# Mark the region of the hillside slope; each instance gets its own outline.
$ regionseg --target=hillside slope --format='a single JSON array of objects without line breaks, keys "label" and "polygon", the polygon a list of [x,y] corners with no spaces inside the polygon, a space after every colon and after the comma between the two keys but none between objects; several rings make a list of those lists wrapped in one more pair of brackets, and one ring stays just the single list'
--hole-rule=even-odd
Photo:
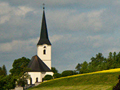
[{"label": "hillside slope", "polygon": [[30,90],[112,90],[112,87],[116,85],[118,82],[118,77],[120,74],[120,68],[116,69],[114,69],[101,71],[89,73],[83,74],[81,74],[70,76],[57,79],[55,79],[45,82],[41,83],[39,86],[29,89]]}]

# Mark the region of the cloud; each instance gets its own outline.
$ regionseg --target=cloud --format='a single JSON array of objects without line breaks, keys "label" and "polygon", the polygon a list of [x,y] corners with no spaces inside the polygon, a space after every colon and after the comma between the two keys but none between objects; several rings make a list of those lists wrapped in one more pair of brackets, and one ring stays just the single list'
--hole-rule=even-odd
[{"label": "cloud", "polygon": [[34,9],[24,6],[20,6],[19,5],[18,10],[15,11],[15,15],[24,16],[29,12],[34,10]]},{"label": "cloud", "polygon": [[[106,1],[102,0],[88,0],[90,1],[86,0],[59,0],[61,1],[57,0],[49,0],[51,1],[47,0],[34,0],[36,1],[30,0],[9,0],[11,1],[7,0],[5,1],[8,2],[13,6],[14,4],[14,6],[18,5],[16,6],[21,5],[25,5],[35,7],[40,7],[41,6],[42,8],[42,4],[45,3],[47,7],[50,7],[48,8],[53,7],[57,7],[55,8],[62,7],[72,7],[70,6],[74,7],[78,6],[77,7],[79,6],[81,8],[88,8],[86,9],[91,8],[95,8],[107,6],[107,5],[112,6],[114,2],[118,1],[116,0],[112,1],[114,0],[104,0]],[[0,0],[2,1],[4,0]]]},{"label": "cloud", "polygon": [[92,32],[97,32],[101,30],[102,26],[102,22],[100,18],[101,14],[105,11],[103,10],[99,10],[101,11],[94,11],[85,13],[81,13],[71,16],[70,20],[69,18],[67,22],[70,30],[81,30],[79,31],[83,30],[82,31],[86,30]]},{"label": "cloud", "polygon": [[112,33],[117,30],[114,30],[119,27],[119,22],[120,24],[119,18],[117,13],[115,14],[111,14],[111,10],[107,9],[103,9],[90,11],[86,12],[79,13],[78,11],[73,9],[72,10],[68,10],[64,9],[66,10],[56,10],[52,12],[50,11],[48,11],[46,16],[47,16],[48,25],[53,32],[56,32],[55,30],[60,33],[64,32],[65,33],[71,32],[74,31],[85,32],[91,34],[97,34]]},{"label": "cloud", "polygon": [[7,52],[18,52],[16,51],[21,52],[23,52],[25,49],[25,52],[31,51],[36,44],[38,40],[38,38],[36,39],[35,37],[34,39],[24,40],[13,40],[12,42],[6,43],[2,43],[0,44],[1,48],[0,46],[0,52],[4,52],[2,53]]},{"label": "cloud", "polygon": [[4,24],[4,23],[9,21],[9,20],[14,18],[16,17],[19,18],[16,16],[21,16],[21,17],[25,16],[28,12],[33,11],[33,9],[25,6],[21,6],[15,7],[9,5],[9,3],[2,2],[1,4],[0,2],[0,17],[1,15],[0,20],[0,24]]},{"label": "cloud", "polygon": [[53,43],[61,40],[62,38],[63,40],[63,36],[61,35],[54,35],[50,37],[50,41]]},{"label": "cloud", "polygon": [[[1,26],[0,30],[1,34],[0,32],[0,43],[7,42],[9,41],[10,42],[15,39],[16,40],[22,40],[26,38],[26,39],[31,38],[35,37],[34,36],[38,37],[36,36],[37,32],[36,34],[36,29],[38,29],[37,33],[39,31],[38,26],[39,28],[39,24],[38,22],[40,21],[35,21],[39,18],[37,13],[35,13],[35,10],[26,6],[22,6],[14,7],[9,5],[9,3],[1,2],[3,3],[0,3],[0,28]],[[32,18],[33,15],[36,18]],[[38,24],[33,24],[36,23]]]}]

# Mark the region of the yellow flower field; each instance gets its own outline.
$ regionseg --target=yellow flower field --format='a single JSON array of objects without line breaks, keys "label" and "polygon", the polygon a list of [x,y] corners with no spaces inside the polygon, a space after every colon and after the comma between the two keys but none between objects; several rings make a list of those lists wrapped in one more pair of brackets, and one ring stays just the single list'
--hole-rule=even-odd
[{"label": "yellow flower field", "polygon": [[94,74],[103,73],[107,73],[116,72],[120,72],[120,68],[115,68],[117,69],[112,69],[99,71],[88,73],[80,74],[69,76],[58,78],[46,81],[42,82],[44,83],[45,82],[49,82],[54,80],[58,80],[66,78],[74,77],[86,75]]}]

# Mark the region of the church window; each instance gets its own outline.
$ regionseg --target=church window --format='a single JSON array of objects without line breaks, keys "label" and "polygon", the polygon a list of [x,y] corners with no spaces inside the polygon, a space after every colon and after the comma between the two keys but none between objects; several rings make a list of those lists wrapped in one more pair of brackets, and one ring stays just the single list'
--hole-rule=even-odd
[{"label": "church window", "polygon": [[36,82],[38,82],[38,76],[36,79]]},{"label": "church window", "polygon": [[30,78],[30,85],[32,85],[32,78]]},{"label": "church window", "polygon": [[46,48],[46,46],[43,47]]},{"label": "church window", "polygon": [[44,56],[46,54],[46,50],[44,48],[43,52]]}]

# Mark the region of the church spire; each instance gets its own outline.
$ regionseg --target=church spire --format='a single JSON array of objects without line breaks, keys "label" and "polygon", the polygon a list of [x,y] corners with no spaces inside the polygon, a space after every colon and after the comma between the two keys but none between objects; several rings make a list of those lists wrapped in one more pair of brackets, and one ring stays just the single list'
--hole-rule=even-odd
[{"label": "church spire", "polygon": [[45,15],[45,9],[44,5],[46,4],[43,4],[43,12],[42,21],[41,28],[40,39],[37,45],[43,45],[44,44],[51,45],[51,44],[48,37],[47,27]]}]

